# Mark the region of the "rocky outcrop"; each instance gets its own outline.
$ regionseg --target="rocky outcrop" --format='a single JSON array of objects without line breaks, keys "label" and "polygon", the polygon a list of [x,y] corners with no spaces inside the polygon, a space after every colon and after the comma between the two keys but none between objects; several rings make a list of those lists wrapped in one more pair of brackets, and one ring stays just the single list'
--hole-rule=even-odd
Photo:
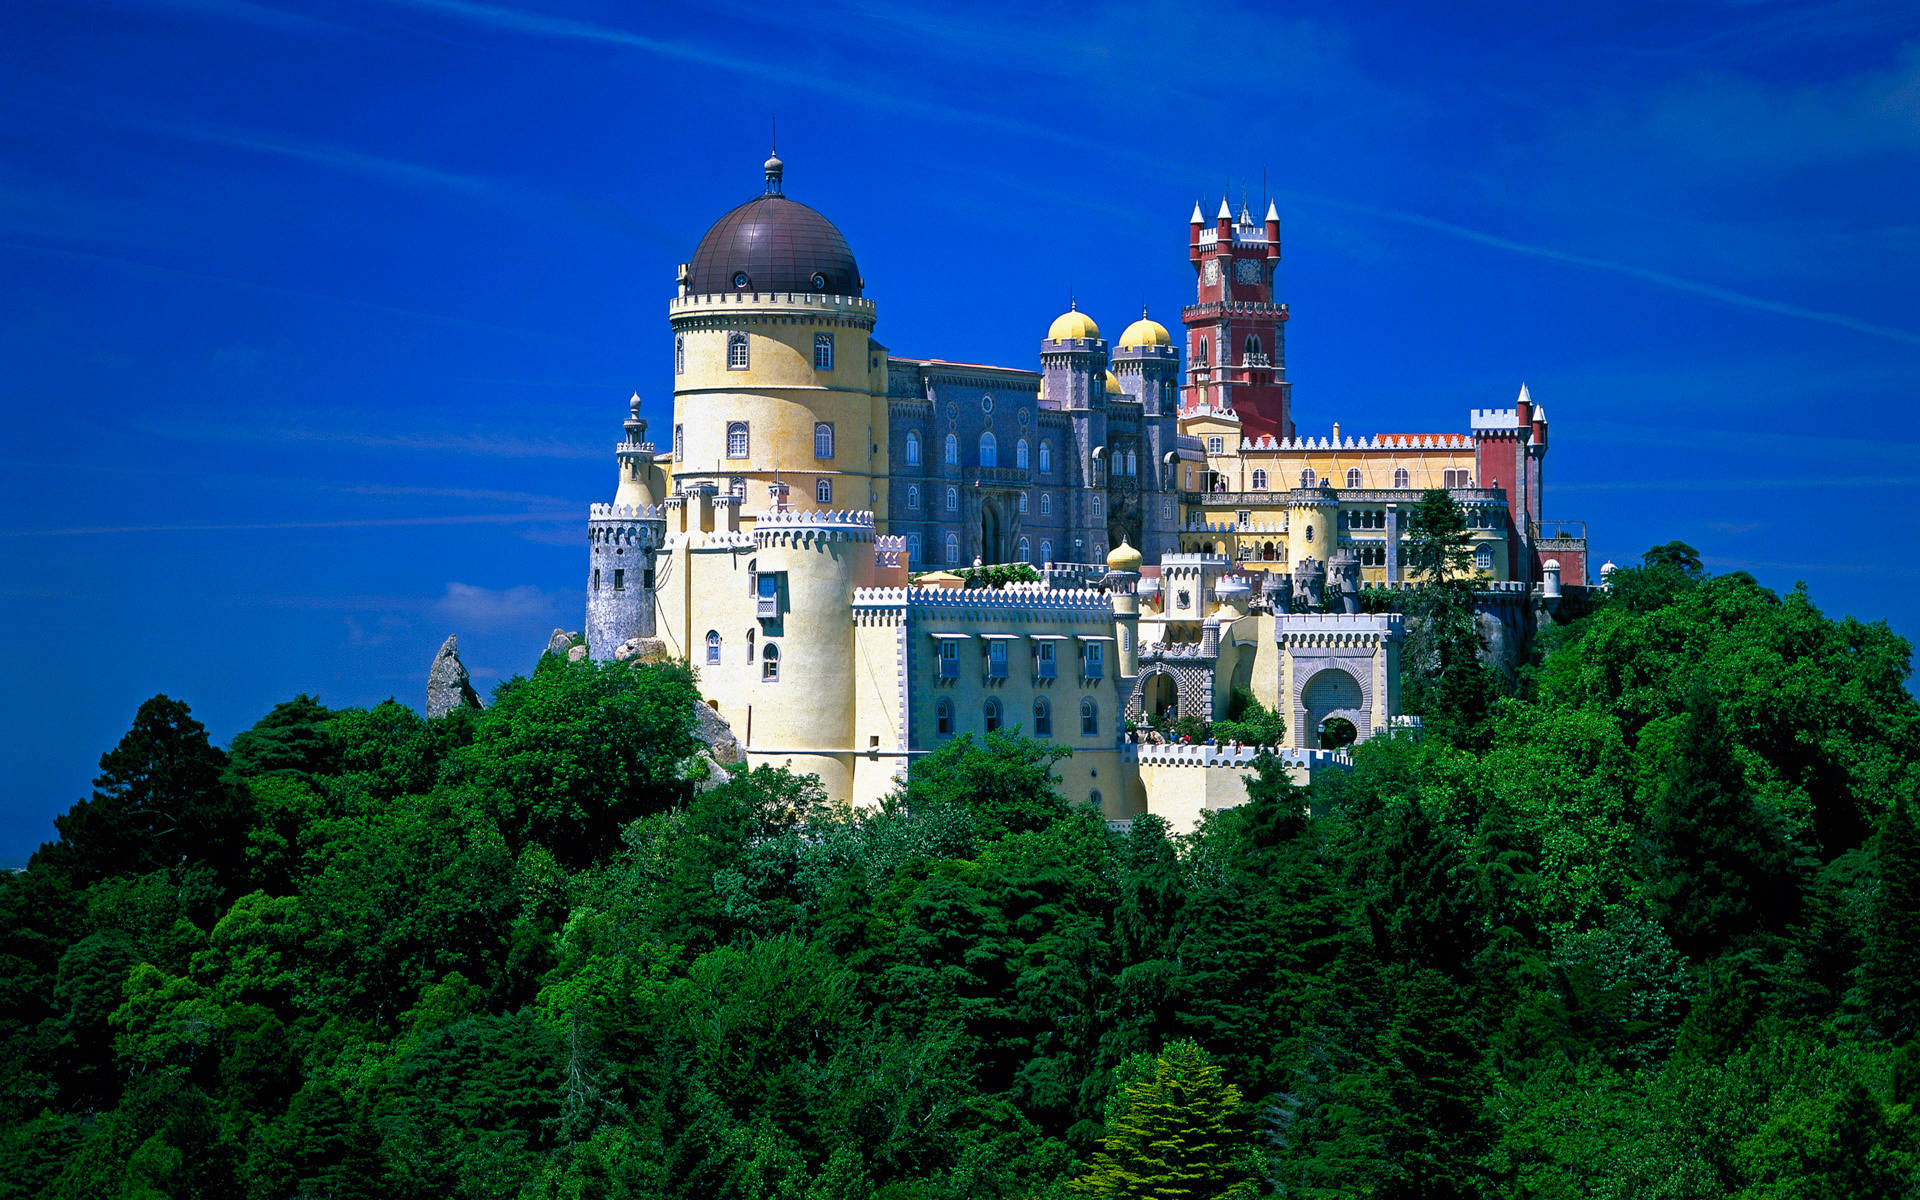
[{"label": "rocky outcrop", "polygon": [[545,653],[566,657],[579,635],[557,628],[551,634]]},{"label": "rocky outcrop", "polygon": [[480,709],[482,705],[480,697],[471,685],[468,672],[458,655],[456,636],[450,635],[436,654],[429,671],[425,711],[429,719],[439,718],[458,708]]},{"label": "rocky outcrop", "polygon": [[665,641],[656,637],[632,637],[623,642],[615,649],[613,657],[616,662],[636,662],[646,664],[665,662],[670,658]]},{"label": "rocky outcrop", "polygon": [[706,747],[706,753],[718,764],[729,765],[744,762],[745,755],[728,722],[706,703],[695,703],[693,737]]},{"label": "rocky outcrop", "polygon": [[565,654],[568,662],[579,662],[587,660],[589,656],[589,648],[584,644],[569,647]]}]

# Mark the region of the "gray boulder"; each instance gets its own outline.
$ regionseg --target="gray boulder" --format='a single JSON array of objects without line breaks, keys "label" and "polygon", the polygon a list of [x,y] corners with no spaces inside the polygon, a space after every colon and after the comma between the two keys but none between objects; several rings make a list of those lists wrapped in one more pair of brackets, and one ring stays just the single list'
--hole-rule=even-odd
[{"label": "gray boulder", "polygon": [[457,649],[457,637],[450,635],[438,651],[431,665],[427,685],[426,714],[429,719],[439,718],[458,708],[480,709],[483,701],[471,685],[468,671],[460,660]]},{"label": "gray boulder", "polygon": [[546,653],[565,656],[572,646],[576,635],[562,629],[556,628],[552,633],[546,648]]},{"label": "gray boulder", "polygon": [[663,640],[656,637],[632,637],[623,642],[615,649],[613,657],[616,662],[657,663],[666,661],[669,656],[666,645]]},{"label": "gray boulder", "polygon": [[589,655],[589,648],[583,644],[569,647],[566,652],[567,662],[578,662],[585,661]]},{"label": "gray boulder", "polygon": [[706,747],[706,753],[715,763],[729,765],[744,762],[744,752],[731,730],[729,723],[716,711],[702,701],[694,705],[694,738]]}]

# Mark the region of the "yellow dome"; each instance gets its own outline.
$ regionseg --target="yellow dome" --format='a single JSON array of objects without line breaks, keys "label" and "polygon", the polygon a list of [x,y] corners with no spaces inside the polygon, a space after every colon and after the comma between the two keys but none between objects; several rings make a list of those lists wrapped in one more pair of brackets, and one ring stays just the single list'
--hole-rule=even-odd
[{"label": "yellow dome", "polygon": [[1170,347],[1172,343],[1169,332],[1165,327],[1144,316],[1130,325],[1124,331],[1118,344],[1120,348],[1137,347]]},{"label": "yellow dome", "polygon": [[1105,392],[1110,395],[1121,395],[1125,392],[1120,382],[1112,372],[1108,370],[1105,374]]},{"label": "yellow dome", "polygon": [[1139,572],[1143,560],[1141,552],[1130,545],[1124,540],[1107,554],[1106,563],[1110,571],[1118,571]]},{"label": "yellow dome", "polygon": [[1053,321],[1048,332],[1048,340],[1083,339],[1097,339],[1100,335],[1098,325],[1085,314],[1073,308]]}]

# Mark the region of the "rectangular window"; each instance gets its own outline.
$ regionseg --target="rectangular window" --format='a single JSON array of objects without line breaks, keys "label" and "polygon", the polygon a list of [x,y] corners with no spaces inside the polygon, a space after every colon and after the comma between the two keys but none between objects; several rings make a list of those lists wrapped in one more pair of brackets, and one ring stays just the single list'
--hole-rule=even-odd
[{"label": "rectangular window", "polygon": [[747,458],[749,451],[749,440],[748,427],[745,422],[732,422],[727,425],[726,442],[726,453],[728,458]]},{"label": "rectangular window", "polygon": [[957,679],[959,674],[958,641],[949,639],[941,641],[939,651],[939,679]]},{"label": "rectangular window", "polygon": [[1055,642],[1050,641],[1039,643],[1036,676],[1041,679],[1053,679],[1057,677],[1057,663]]},{"label": "rectangular window", "polygon": [[624,590],[624,585],[625,569],[616,567],[613,571],[612,586],[614,591]]},{"label": "rectangular window", "polygon": [[1003,639],[995,639],[989,642],[988,665],[988,679],[1007,679],[1007,642]]},{"label": "rectangular window", "polygon": [[782,572],[762,572],[757,575],[756,584],[756,616],[762,619],[779,617],[779,598]]},{"label": "rectangular window", "polygon": [[600,590],[601,578],[601,572],[599,568],[593,569],[592,584],[592,590],[596,592]]},{"label": "rectangular window", "polygon": [[749,346],[747,336],[743,333],[728,334],[727,366],[731,370],[743,370],[749,367]]},{"label": "rectangular window", "polygon": [[834,339],[832,333],[816,333],[814,340],[814,368],[820,371],[832,371],[834,362]]},{"label": "rectangular window", "polygon": [[1098,679],[1103,677],[1104,669],[1103,644],[1096,642],[1085,643],[1085,677],[1089,679]]}]

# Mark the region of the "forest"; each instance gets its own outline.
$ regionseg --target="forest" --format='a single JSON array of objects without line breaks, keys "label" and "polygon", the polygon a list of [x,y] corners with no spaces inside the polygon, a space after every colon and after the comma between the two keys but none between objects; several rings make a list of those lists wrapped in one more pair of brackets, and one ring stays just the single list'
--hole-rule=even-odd
[{"label": "forest", "polygon": [[686,779],[697,681],[686,666],[541,662],[474,710],[428,722],[400,703],[336,710],[301,694],[219,748],[180,700],[152,697],[27,869],[0,878],[0,1198],[969,1200],[1086,1197],[1821,1199],[1920,1196],[1920,900],[1920,707],[1907,687],[1911,647],[1882,624],[1826,617],[1801,588],[1779,595],[1742,573],[1712,575],[1678,542],[1613,575],[1610,595],[1590,616],[1545,630],[1516,672],[1496,673],[1462,645],[1440,586],[1409,655],[1406,708],[1426,714],[1425,737],[1360,744],[1351,768],[1301,789],[1266,761],[1241,804],[1180,837],[1149,816],[1122,830],[1054,790],[1060,747],[1014,735],[957,738],[921,759],[882,809],[850,813],[826,805],[811,779],[764,766],[700,791]]}]

